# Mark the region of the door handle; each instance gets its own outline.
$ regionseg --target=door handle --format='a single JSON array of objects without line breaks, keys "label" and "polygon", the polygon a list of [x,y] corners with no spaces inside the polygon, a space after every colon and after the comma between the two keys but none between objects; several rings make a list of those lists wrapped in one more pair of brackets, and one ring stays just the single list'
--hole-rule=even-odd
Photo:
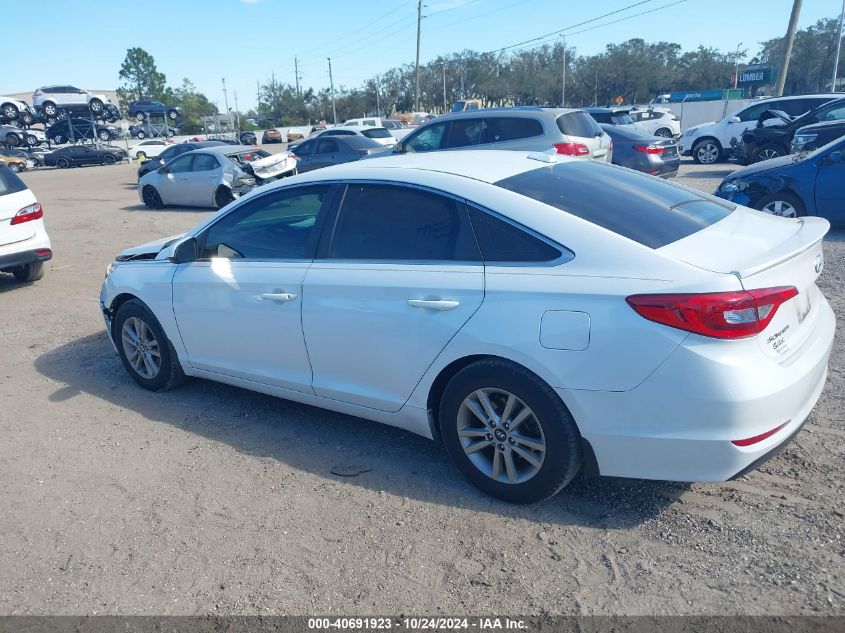
[{"label": "door handle", "polygon": [[428,309],[440,311],[446,311],[454,309],[459,306],[459,301],[451,300],[422,300],[412,299],[407,301],[411,307]]},{"label": "door handle", "polygon": [[258,296],[264,300],[277,302],[284,303],[293,301],[297,296],[296,294],[292,293],[264,293]]}]

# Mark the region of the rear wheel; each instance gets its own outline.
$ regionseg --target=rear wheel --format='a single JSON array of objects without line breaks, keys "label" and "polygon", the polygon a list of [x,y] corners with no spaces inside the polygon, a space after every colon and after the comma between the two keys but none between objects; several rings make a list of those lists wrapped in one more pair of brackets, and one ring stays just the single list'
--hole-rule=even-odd
[{"label": "rear wheel", "polygon": [[32,114],[28,112],[26,112],[21,115],[21,119],[25,126],[26,125],[32,125],[34,122],[34,118]]},{"label": "rear wheel", "polygon": [[777,216],[794,218],[803,216],[807,213],[803,202],[796,196],[789,192],[783,192],[768,195],[759,200],[756,206],[757,209]]},{"label": "rear wheel", "polygon": [[57,159],[56,163],[56,167],[63,169],[69,168],[71,165],[70,166],[70,162],[67,158],[61,157]]},{"label": "rear wheel", "polygon": [[716,163],[721,157],[721,153],[722,149],[718,142],[712,139],[704,139],[694,144],[692,150],[692,156],[695,162],[708,165]]},{"label": "rear wheel", "polygon": [[231,190],[227,187],[220,186],[215,195],[215,203],[218,208],[222,208],[224,207],[234,200],[234,196]]},{"label": "rear wheel", "polygon": [[667,138],[672,138],[673,136],[672,131],[668,128],[660,128],[653,133],[658,137]]},{"label": "rear wheel", "polygon": [[43,268],[43,262],[34,262],[26,265],[17,267],[12,270],[13,274],[18,281],[25,282],[33,282],[42,278],[44,273]]},{"label": "rear wheel", "polygon": [[6,144],[12,147],[16,147],[21,144],[21,140],[17,135],[13,133],[8,133],[5,140]]},{"label": "rear wheel", "polygon": [[110,154],[106,154],[103,158],[103,164],[106,165],[114,165],[116,161],[116,159],[114,155]]},{"label": "rear wheel", "polygon": [[111,134],[106,130],[100,130],[97,134],[98,138],[102,141],[106,142],[111,140]]},{"label": "rear wheel", "polygon": [[439,426],[446,451],[468,480],[487,494],[515,503],[533,503],[551,497],[568,484],[580,470],[583,460],[580,434],[571,415],[554,390],[538,377],[520,366],[498,358],[473,363],[456,374],[447,385],[439,406]]},{"label": "rear wheel", "polygon": [[171,120],[175,120],[179,117],[179,113],[175,110],[169,110],[168,112],[168,116]]},{"label": "rear wheel", "polygon": [[44,114],[50,117],[55,117],[58,113],[56,105],[51,102],[46,102],[48,103],[43,104],[43,108]]},{"label": "rear wheel", "polygon": [[20,173],[23,169],[20,163],[14,162],[9,164],[9,168],[12,172],[16,173]]},{"label": "rear wheel", "polygon": [[776,145],[769,145],[758,150],[755,156],[757,161],[762,161],[767,160],[785,155],[788,153],[783,148]]},{"label": "rear wheel", "polygon": [[144,203],[149,209],[160,209],[164,207],[163,201],[158,191],[151,185],[146,185],[142,191],[142,195]]},{"label": "rear wheel", "polygon": [[104,106],[103,102],[98,99],[92,99],[89,103],[90,110],[95,114],[98,115],[103,112]]},{"label": "rear wheel", "polygon": [[32,135],[28,135],[27,137],[27,141],[28,145],[35,147],[41,144],[40,143],[40,142],[36,136]]},{"label": "rear wheel", "polygon": [[3,117],[9,120],[14,120],[18,118],[19,114],[17,107],[13,104],[4,104],[2,107],[2,113]]},{"label": "rear wheel", "polygon": [[140,122],[142,122],[144,119],[144,113],[140,112],[137,112],[135,115],[135,119]]},{"label": "rear wheel", "polygon": [[52,140],[54,144],[60,145],[65,143],[66,141],[65,137],[62,135],[58,134],[54,136]]},{"label": "rear wheel", "polygon": [[123,365],[132,378],[141,386],[152,391],[164,391],[177,386],[184,381],[185,376],[172,347],[157,319],[145,304],[136,299],[131,299],[120,306],[115,316],[112,328],[112,335]]},{"label": "rear wheel", "polygon": [[137,136],[137,138],[142,140],[146,138],[146,133],[143,131],[138,131]]}]

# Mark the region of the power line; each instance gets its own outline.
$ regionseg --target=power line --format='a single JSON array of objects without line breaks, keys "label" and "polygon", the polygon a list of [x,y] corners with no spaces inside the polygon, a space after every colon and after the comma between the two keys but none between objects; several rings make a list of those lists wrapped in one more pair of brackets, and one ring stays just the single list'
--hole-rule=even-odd
[{"label": "power line", "polygon": [[[405,15],[393,22],[392,22],[377,30],[372,32],[356,41],[343,45],[338,48],[329,51],[331,54],[336,56],[340,53],[347,54],[357,52],[355,47],[366,41],[370,40],[378,36],[385,31],[403,22],[410,22],[411,17],[416,21],[416,10],[411,14]],[[304,65],[308,65],[313,64],[315,59],[322,59],[321,55],[315,57],[305,58]],[[352,48],[351,52],[346,50]]]}]

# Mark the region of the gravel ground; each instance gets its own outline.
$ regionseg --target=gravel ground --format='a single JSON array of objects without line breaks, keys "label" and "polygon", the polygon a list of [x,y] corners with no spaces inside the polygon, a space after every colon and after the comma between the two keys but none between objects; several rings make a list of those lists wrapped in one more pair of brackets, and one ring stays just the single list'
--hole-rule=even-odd
[{"label": "gravel ground", "polygon": [[[581,480],[547,503],[528,507],[510,506],[485,497],[464,482],[436,445],[419,437],[369,422],[197,379],[164,395],[144,392],[127,377],[104,332],[96,301],[105,268],[119,249],[187,229],[210,212],[193,210],[148,211],[138,203],[132,166],[30,172],[23,176],[44,206],[55,253],[42,282],[23,286],[0,274],[0,556],[0,614],[470,613],[553,614],[845,614],[842,457],[845,444],[843,318],[845,311],[845,230],[832,231],[825,244],[827,266],[820,283],[840,319],[827,388],[804,430],[786,450],[762,468],[735,482],[691,485],[620,479]],[[731,167],[683,164],[678,181],[711,192]]]}]

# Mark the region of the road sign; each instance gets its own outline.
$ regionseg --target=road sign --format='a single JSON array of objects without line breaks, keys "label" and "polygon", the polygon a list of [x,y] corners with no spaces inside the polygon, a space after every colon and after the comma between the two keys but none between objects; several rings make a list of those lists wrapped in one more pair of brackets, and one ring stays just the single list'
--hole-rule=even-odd
[{"label": "road sign", "polygon": [[614,100],[617,105],[621,105],[624,101],[624,98],[621,96],[617,96]]}]

